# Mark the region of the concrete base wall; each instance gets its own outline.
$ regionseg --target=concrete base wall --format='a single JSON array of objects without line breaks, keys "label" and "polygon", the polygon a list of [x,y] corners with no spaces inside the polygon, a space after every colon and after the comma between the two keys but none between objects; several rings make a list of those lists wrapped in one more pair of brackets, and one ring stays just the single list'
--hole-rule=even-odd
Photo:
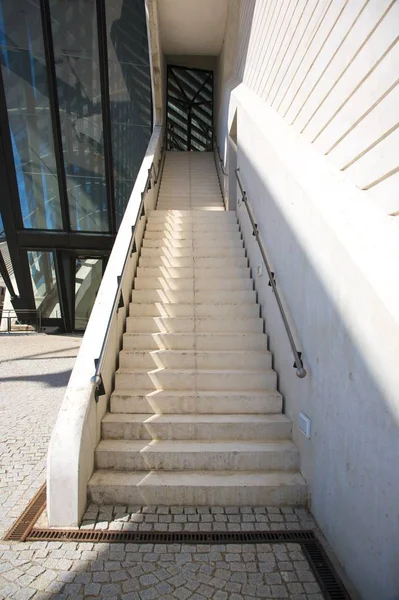
[{"label": "concrete base wall", "polygon": [[[398,270],[399,240],[397,227],[389,217],[382,216],[367,197],[330,165],[326,159],[290,129],[278,115],[242,83],[232,93],[229,103],[229,120],[219,127],[222,147],[228,148],[226,134],[237,110],[237,161],[242,179],[288,314],[308,375],[303,381],[296,378],[291,351],[279,312],[264,269],[256,284],[279,380],[279,388],[284,396],[286,413],[294,422],[294,440],[300,450],[302,471],[309,484],[311,509],[354,586],[365,600],[393,600],[399,591],[399,479],[397,475],[399,451],[398,421],[399,417],[399,274]],[[245,207],[241,205],[238,210],[251,265],[255,273],[262,260],[250,227]],[[301,410],[313,421],[311,439],[306,439],[298,428],[298,415]]]}]

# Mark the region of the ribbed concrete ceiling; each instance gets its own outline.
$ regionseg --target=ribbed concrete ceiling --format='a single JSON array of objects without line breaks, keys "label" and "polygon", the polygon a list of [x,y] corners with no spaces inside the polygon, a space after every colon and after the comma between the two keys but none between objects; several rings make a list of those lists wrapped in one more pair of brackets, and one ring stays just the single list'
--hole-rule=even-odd
[{"label": "ribbed concrete ceiling", "polygon": [[218,55],[222,47],[227,15],[228,0],[158,0],[160,30],[162,49],[165,54],[186,55]]}]

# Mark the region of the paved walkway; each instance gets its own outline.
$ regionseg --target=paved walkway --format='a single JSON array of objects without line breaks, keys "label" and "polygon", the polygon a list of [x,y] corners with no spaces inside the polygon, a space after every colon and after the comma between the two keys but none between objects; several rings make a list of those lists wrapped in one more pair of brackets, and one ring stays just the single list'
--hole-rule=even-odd
[{"label": "paved walkway", "polygon": [[[322,596],[298,544],[220,545],[105,544],[48,542],[12,543],[0,541],[0,599],[27,600],[55,600],[101,598],[109,600],[241,600],[272,599],[305,600],[322,600]],[[45,480],[46,455],[49,439],[80,341],[77,336],[0,335],[0,536],[4,533]],[[315,528],[313,520],[306,510],[266,508],[170,507],[98,507],[90,505],[82,527],[162,531],[288,529]]]}]

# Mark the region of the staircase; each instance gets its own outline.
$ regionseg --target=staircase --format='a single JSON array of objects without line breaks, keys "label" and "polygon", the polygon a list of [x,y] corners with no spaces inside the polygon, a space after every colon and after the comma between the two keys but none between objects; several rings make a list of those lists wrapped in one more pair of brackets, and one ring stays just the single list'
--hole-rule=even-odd
[{"label": "staircase", "polygon": [[299,454],[291,439],[291,423],[282,412],[282,398],[276,390],[276,374],[272,369],[272,357],[267,348],[267,341],[236,216],[233,212],[224,211],[212,153],[187,153],[169,152],[166,157],[157,210],[152,212],[148,219],[130,306],[110,407],[102,422],[102,437],[95,454],[96,469],[89,483],[89,500],[98,504],[162,505],[297,505],[306,503],[306,483],[298,471]]}]

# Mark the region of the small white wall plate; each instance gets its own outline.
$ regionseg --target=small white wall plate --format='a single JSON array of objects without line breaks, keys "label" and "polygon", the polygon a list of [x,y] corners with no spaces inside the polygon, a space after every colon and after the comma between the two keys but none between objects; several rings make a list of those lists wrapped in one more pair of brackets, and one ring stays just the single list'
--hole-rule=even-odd
[{"label": "small white wall plate", "polygon": [[302,433],[303,433],[309,440],[311,436],[311,420],[308,416],[301,412],[300,412],[298,417],[299,427]]}]

